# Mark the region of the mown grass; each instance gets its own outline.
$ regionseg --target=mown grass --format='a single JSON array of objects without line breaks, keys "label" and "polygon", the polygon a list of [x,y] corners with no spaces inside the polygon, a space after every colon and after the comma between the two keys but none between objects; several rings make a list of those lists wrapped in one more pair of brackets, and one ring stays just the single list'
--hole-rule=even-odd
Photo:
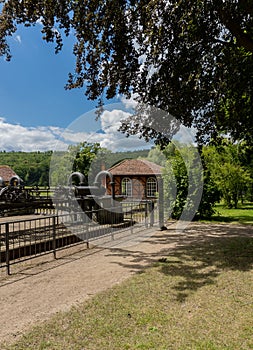
[{"label": "mown grass", "polygon": [[59,313],[48,322],[36,327],[11,346],[2,346],[1,349],[16,350],[42,350],[46,349],[55,350],[106,350],[145,349],[166,350],[170,349],[181,350],[244,350],[253,349],[253,242],[252,238],[247,236],[222,235],[210,237],[193,244],[182,244],[178,247],[165,253],[154,266],[145,269],[140,273],[108,291],[101,293],[78,307],[73,307],[69,313]]},{"label": "mown grass", "polygon": [[216,212],[209,221],[223,222],[239,224],[248,224],[253,225],[253,203],[251,203],[239,204],[237,209],[228,209],[224,204],[220,203],[221,204],[217,204],[215,208]]}]

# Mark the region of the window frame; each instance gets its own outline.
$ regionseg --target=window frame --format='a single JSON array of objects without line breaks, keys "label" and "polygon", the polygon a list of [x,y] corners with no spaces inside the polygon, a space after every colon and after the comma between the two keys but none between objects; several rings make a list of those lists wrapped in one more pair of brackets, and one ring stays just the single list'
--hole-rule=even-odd
[{"label": "window frame", "polygon": [[158,183],[156,178],[154,177],[150,177],[147,179],[146,186],[146,197],[148,198],[152,198],[156,197],[156,193],[158,192]]},{"label": "window frame", "polygon": [[121,184],[121,194],[124,196],[128,197],[132,197],[133,190],[132,185],[132,179],[128,177],[124,177],[123,179],[122,177]]}]

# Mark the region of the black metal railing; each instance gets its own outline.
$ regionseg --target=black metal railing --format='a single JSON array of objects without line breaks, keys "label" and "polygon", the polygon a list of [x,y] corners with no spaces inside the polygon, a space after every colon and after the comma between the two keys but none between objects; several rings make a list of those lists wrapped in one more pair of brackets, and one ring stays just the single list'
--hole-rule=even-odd
[{"label": "black metal railing", "polygon": [[48,209],[48,212],[44,209],[43,215],[38,215],[28,219],[24,220],[9,218],[2,218],[0,225],[0,268],[6,268],[7,274],[10,274],[10,269],[11,265],[30,259],[47,254],[53,254],[56,259],[56,251],[76,244],[85,243],[89,248],[89,242],[105,236],[109,236],[113,237],[124,230],[129,230],[129,233],[133,232],[133,227],[141,230],[155,225],[159,225],[159,211],[157,203],[150,201],[129,201],[122,203],[120,207],[110,208],[100,208],[89,211],[61,213]]}]

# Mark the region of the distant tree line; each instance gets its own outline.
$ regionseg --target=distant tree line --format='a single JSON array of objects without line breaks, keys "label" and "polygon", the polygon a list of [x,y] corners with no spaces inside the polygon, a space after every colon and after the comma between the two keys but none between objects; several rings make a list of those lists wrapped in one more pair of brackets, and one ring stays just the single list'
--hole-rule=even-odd
[{"label": "distant tree line", "polygon": [[[9,165],[23,181],[25,186],[41,186],[45,187],[50,185],[49,177],[51,177],[55,184],[59,184],[66,185],[68,177],[73,171],[79,171],[85,175],[87,183],[90,171],[92,172],[91,177],[93,177],[102,169],[108,169],[116,163],[126,158],[148,157],[149,150],[143,150],[123,152],[117,152],[113,153],[106,149],[101,148],[99,144],[83,142],[77,145],[70,145],[67,151],[59,151],[55,152],[51,151],[41,152],[18,152],[14,151],[10,152],[2,151],[0,153],[0,165]],[[66,165],[68,163],[72,166],[67,173],[66,171]],[[51,175],[49,173],[51,169]]]},{"label": "distant tree line", "polygon": [[68,178],[72,172],[81,172],[85,177],[85,184],[92,184],[97,173],[102,170],[107,169],[126,158],[142,158],[150,160],[162,166],[166,201],[170,217],[179,218],[183,212],[193,210],[197,197],[198,184],[203,181],[203,191],[200,203],[195,217],[210,217],[214,212],[214,205],[222,199],[227,207],[236,208],[239,202],[249,201],[253,202],[253,147],[244,141],[235,143],[225,138],[220,140],[219,144],[214,145],[210,144],[199,148],[175,142],[171,143],[162,150],[157,146],[149,150],[142,150],[130,152],[113,152],[101,147],[99,143],[91,143],[85,142],[69,146],[67,151],[55,152],[51,151],[43,152],[0,152],[0,165],[9,165],[22,179],[26,186],[48,186],[67,185]]},{"label": "distant tree line", "polygon": [[36,185],[41,186],[49,186],[49,176],[48,178],[50,164],[50,160],[53,152],[52,151],[42,152],[14,152],[16,151],[8,152],[2,151],[0,154],[0,164],[10,166],[15,172],[23,181],[25,185],[32,186]]}]

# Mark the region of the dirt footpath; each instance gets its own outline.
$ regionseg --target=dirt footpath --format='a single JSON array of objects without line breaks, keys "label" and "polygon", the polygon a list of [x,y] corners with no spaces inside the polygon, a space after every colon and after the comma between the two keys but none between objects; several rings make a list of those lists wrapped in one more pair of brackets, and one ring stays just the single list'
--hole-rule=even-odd
[{"label": "dirt footpath", "polygon": [[67,249],[57,253],[57,261],[49,255],[24,263],[11,266],[12,276],[6,277],[2,268],[0,272],[0,302],[1,310],[0,343],[5,342],[9,343],[14,341],[32,326],[47,319],[52,315],[60,311],[66,311],[91,297],[95,294],[121,282],[133,274],[143,269],[167,254],[169,250],[179,245],[188,243],[212,235],[248,234],[252,235],[252,227],[244,227],[221,225],[192,224],[182,232],[175,229],[175,224],[171,224],[166,231],[159,231],[148,229],[143,232],[127,236],[113,241],[103,242],[102,246],[85,249],[84,245]]}]

